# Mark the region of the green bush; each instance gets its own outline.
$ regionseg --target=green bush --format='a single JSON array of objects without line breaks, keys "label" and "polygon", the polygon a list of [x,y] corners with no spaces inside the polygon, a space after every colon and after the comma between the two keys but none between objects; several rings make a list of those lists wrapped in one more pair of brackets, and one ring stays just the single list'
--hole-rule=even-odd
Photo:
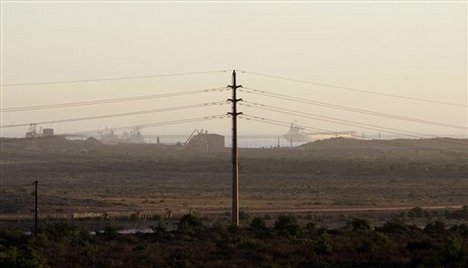
[{"label": "green bush", "polygon": [[266,229],[266,224],[263,218],[256,217],[251,221],[250,225],[253,229],[262,230]]},{"label": "green bush", "polygon": [[317,239],[314,243],[313,246],[316,253],[321,254],[326,254],[330,253],[333,249],[332,243],[330,237],[326,231],[324,231],[319,235]]},{"label": "green bush", "polygon": [[21,231],[17,229],[11,228],[8,228],[0,230],[0,245],[7,246],[14,246],[19,245],[23,243],[28,240],[29,236],[25,234]]},{"label": "green bush", "polygon": [[463,242],[461,238],[457,236],[453,236],[453,237],[446,239],[441,250],[441,258],[444,263],[455,263],[464,261],[468,261],[468,257],[467,256],[468,252],[464,252],[463,247]]},{"label": "green bush", "polygon": [[34,249],[28,246],[20,249],[15,247],[7,249],[4,253],[4,257],[0,256],[0,267],[19,268],[42,268],[49,267],[46,262],[46,261],[42,259],[39,253]]},{"label": "green bush", "polygon": [[257,249],[258,245],[256,241],[254,240],[242,240],[237,244],[237,248],[243,250],[253,250]]},{"label": "green bush", "polygon": [[199,228],[203,226],[203,220],[200,216],[193,214],[185,214],[181,219],[178,224],[178,229],[181,230],[187,230]]},{"label": "green bush", "polygon": [[313,232],[316,228],[316,226],[315,222],[311,221],[312,222],[307,223],[305,227],[305,230],[308,232]]},{"label": "green bush", "polygon": [[431,215],[430,211],[424,209],[420,207],[414,207],[407,213],[408,217],[413,218],[430,217]]},{"label": "green bush", "polygon": [[408,230],[408,226],[405,222],[400,219],[393,219],[393,220],[386,222],[382,227],[378,228],[376,228],[376,230],[384,232],[394,233],[397,232],[405,232]]},{"label": "green bush", "polygon": [[239,229],[239,228],[240,227],[235,224],[230,224],[227,229],[230,233],[237,233]]},{"label": "green bush", "polygon": [[118,235],[119,228],[112,226],[105,226],[103,234],[107,239],[113,239],[117,237]]},{"label": "green bush", "polygon": [[353,219],[352,221],[347,223],[348,228],[352,229],[354,231],[359,231],[370,230],[371,228],[369,220],[365,219]]},{"label": "green bush", "polygon": [[279,230],[283,230],[287,231],[288,234],[292,236],[299,236],[303,234],[303,230],[302,230],[301,226],[298,225],[297,220],[294,216],[288,215],[282,215],[278,217],[278,218],[275,222],[275,229]]},{"label": "green bush", "polygon": [[239,213],[239,220],[242,221],[248,221],[250,218],[250,214],[243,210],[242,209]]},{"label": "green bush", "polygon": [[442,221],[438,220],[434,221],[436,222],[426,224],[425,229],[423,230],[430,232],[440,233],[444,233],[446,231],[445,226],[445,225]]},{"label": "green bush", "polygon": [[297,220],[294,216],[288,215],[280,215],[275,222],[274,227],[276,229],[281,230],[285,230],[289,225],[293,224],[297,224]]},{"label": "green bush", "polygon": [[456,210],[450,213],[449,212],[447,216],[448,218],[457,219],[468,219],[468,206],[463,206],[463,208],[459,210]]},{"label": "green bush", "polygon": [[61,223],[50,224],[52,225],[46,225],[42,231],[46,235],[48,239],[50,239],[54,241],[58,241],[62,240],[66,238],[76,238],[79,234],[81,230],[76,226],[68,224],[64,222],[59,222]]},{"label": "green bush", "polygon": [[159,220],[156,226],[152,226],[151,228],[153,232],[158,234],[165,233],[167,230],[167,226],[164,222],[160,221]]},{"label": "green bush", "polygon": [[296,223],[292,223],[286,226],[286,230],[290,236],[296,237],[300,237],[303,236],[303,230],[299,224]]}]

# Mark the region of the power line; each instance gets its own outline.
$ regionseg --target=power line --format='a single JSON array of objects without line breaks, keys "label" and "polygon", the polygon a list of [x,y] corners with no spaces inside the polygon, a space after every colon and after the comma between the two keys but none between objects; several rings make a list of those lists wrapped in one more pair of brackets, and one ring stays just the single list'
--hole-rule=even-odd
[{"label": "power line", "polygon": [[[371,140],[361,139],[357,137],[354,137],[354,139],[368,142],[381,144],[381,143],[393,146],[406,148],[413,149],[423,149],[440,150],[437,148],[429,147],[425,146],[421,146],[414,144],[405,144],[387,140]],[[280,126],[289,127],[290,124],[288,122],[272,119],[245,114],[241,116],[240,117],[240,118],[245,120],[258,122],[268,124]],[[312,130],[316,128],[300,125],[304,129],[308,129]],[[336,133],[336,132],[329,130],[326,131],[330,134],[332,134]]]},{"label": "power line", "polygon": [[[249,115],[247,114],[242,114],[242,119],[255,121],[262,120],[269,123],[269,124],[287,127],[291,126],[289,125],[291,124],[287,122],[274,119],[269,119],[262,117]],[[334,134],[337,132],[331,130],[313,127],[303,127],[306,129],[314,130],[314,131],[318,130],[326,132],[328,134]]]},{"label": "power line", "polygon": [[[378,129],[379,126],[373,125],[357,122],[329,117],[312,114],[304,112],[287,109],[282,108],[278,107],[255,103],[249,102],[244,102],[246,103],[253,104],[249,106],[245,104],[240,104],[242,105],[259,109],[281,113],[291,115],[303,117],[316,120],[329,122],[337,124],[342,124],[357,127],[362,127],[367,125],[373,127],[367,129],[378,130],[382,130],[386,127],[380,127],[383,129]],[[420,138],[420,136],[410,134],[406,134],[402,132],[388,131],[390,133],[403,135],[411,137]],[[412,134],[425,135],[421,133],[414,133]]]},{"label": "power line", "polygon": [[399,120],[431,125],[442,127],[453,128],[457,129],[468,130],[467,127],[437,122],[414,118],[397,115],[388,114],[374,111],[356,108],[348,106],[339,105],[302,98],[292,96],[288,95],[269,92],[264,90],[260,90],[251,88],[245,88],[240,90],[247,93],[256,94],[266,96],[283,100],[293,101],[308,104],[319,106],[331,109],[343,110],[358,113],[376,116]]},{"label": "power line", "polygon": [[287,81],[291,81],[301,83],[309,84],[326,87],[351,91],[369,94],[397,98],[410,100],[424,102],[440,104],[461,107],[466,108],[468,105],[464,104],[447,102],[440,101],[415,97],[399,95],[396,94],[384,93],[373,91],[344,86],[336,85],[325,83],[310,81],[303,80],[285,77],[268,74],[263,73],[246,71],[242,71],[242,72],[259,76],[266,77],[283,80]]},{"label": "power line", "polygon": [[107,81],[126,80],[143,79],[148,78],[165,77],[178,76],[193,75],[208,74],[213,73],[226,72],[226,70],[211,70],[213,71],[190,72],[179,73],[159,74],[139,76],[125,76],[108,78],[88,79],[71,80],[53,81],[40,82],[22,83],[18,83],[4,84],[0,85],[0,86],[4,87],[27,86],[42,85],[59,84],[82,83],[94,82]]},{"label": "power line", "polygon": [[[144,128],[149,128],[170,125],[181,124],[208,120],[221,119],[227,118],[228,116],[224,114],[220,114],[222,115],[215,115],[184,119],[160,122],[145,124],[136,125],[137,127]],[[100,132],[107,131],[110,129],[98,129],[94,130],[90,130],[86,131],[74,132],[58,134],[55,136],[68,136],[84,134],[98,133]],[[111,128],[111,130],[118,130],[116,131],[123,130],[131,129],[135,128],[135,124],[131,126],[125,126],[121,127]]]},{"label": "power line", "polygon": [[[255,103],[249,102],[245,102],[246,104],[239,104],[248,107],[252,107],[259,109],[281,113],[291,115],[298,116],[311,119],[328,122],[336,124],[345,125],[362,128],[385,132],[395,134],[416,138],[420,138],[422,136],[433,138],[439,138],[439,137],[422,133],[402,130],[364,123],[347,120],[339,119],[331,117],[323,116],[312,114],[305,112],[282,108],[278,107]],[[466,146],[468,144],[463,144],[453,141],[449,140],[445,140],[445,142],[457,144]],[[251,104],[250,106],[247,105]]]},{"label": "power line", "polygon": [[156,94],[139,96],[120,98],[103,99],[78,102],[74,102],[51,104],[41,105],[27,106],[15,107],[0,109],[2,113],[23,111],[38,110],[73,107],[78,106],[84,106],[101,104],[116,103],[122,102],[144,100],[162,98],[183,96],[218,91],[226,91],[226,88],[222,87],[217,88],[205,89],[198,90],[186,91],[168,93]]},{"label": "power line", "polygon": [[[85,117],[65,119],[36,122],[36,124],[45,124],[60,123],[78,121],[90,120],[117,117],[134,115],[145,114],[162,112],[178,110],[209,106],[222,105],[226,104],[226,101],[206,103],[182,106],[167,108],[147,110],[132,112],[113,114],[101,115],[97,116]],[[18,124],[6,125],[0,126],[0,128],[9,128],[27,126],[31,123],[21,123],[23,124]]]}]

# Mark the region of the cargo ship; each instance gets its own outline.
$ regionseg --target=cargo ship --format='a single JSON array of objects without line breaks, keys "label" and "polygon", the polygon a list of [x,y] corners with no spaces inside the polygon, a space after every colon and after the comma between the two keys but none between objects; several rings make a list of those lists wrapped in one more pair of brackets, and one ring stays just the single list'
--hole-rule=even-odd
[{"label": "cargo ship", "polygon": [[353,138],[357,132],[352,131],[330,132],[316,132],[314,133],[306,132],[303,127],[300,127],[299,125],[291,123],[289,131],[282,136],[288,141],[296,143],[299,142],[311,142],[319,140],[323,140],[333,138]]}]

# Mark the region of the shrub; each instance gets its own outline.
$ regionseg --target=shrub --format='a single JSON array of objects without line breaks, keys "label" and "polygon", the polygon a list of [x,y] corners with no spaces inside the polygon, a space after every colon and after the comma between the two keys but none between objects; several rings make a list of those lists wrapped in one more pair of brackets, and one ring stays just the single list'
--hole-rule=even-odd
[{"label": "shrub", "polygon": [[417,218],[426,217],[430,217],[431,215],[431,213],[427,210],[424,209],[420,207],[415,207],[408,211],[408,217],[412,218],[416,217]]},{"label": "shrub", "polygon": [[0,230],[0,245],[8,246],[19,245],[23,243],[28,240],[28,236],[21,231],[17,229],[11,228],[5,228],[7,229]]},{"label": "shrub", "polygon": [[323,254],[330,253],[332,250],[333,249],[330,237],[326,231],[323,231],[318,237],[313,246],[315,250],[318,254]]},{"label": "shrub", "polygon": [[425,250],[429,249],[433,247],[432,243],[429,241],[424,240],[422,241],[411,241],[407,243],[406,249],[412,252],[420,250]]},{"label": "shrub", "polygon": [[394,219],[392,220],[387,222],[380,228],[376,228],[376,230],[380,230],[380,231],[393,233],[394,232],[404,232],[408,230],[408,228],[407,224],[403,221],[399,219]]},{"label": "shrub", "polygon": [[294,216],[288,215],[280,215],[275,222],[275,226],[274,224],[275,229],[281,230],[285,230],[289,225],[293,224],[297,224],[297,220]]},{"label": "shrub", "polygon": [[253,250],[257,249],[258,245],[256,241],[254,240],[241,240],[237,245],[238,249],[245,250]]},{"label": "shrub", "polygon": [[447,217],[455,219],[468,219],[468,206],[463,206],[463,208],[459,210],[456,210],[450,213],[448,213]]},{"label": "shrub", "polygon": [[5,258],[0,258],[0,267],[33,267],[38,268],[45,267],[49,267],[44,259],[43,260],[38,252],[29,246],[25,248],[19,249],[15,247],[8,249],[5,253]]},{"label": "shrub", "polygon": [[371,229],[370,222],[366,219],[354,219],[350,222],[348,222],[348,228],[350,228],[354,231],[360,231],[369,230]]},{"label": "shrub", "polygon": [[432,232],[442,233],[445,232],[445,224],[441,221],[439,220],[434,221],[436,222],[426,224],[425,229],[425,231]]},{"label": "shrub", "polygon": [[466,252],[464,252],[463,247],[463,243],[459,236],[453,236],[445,241],[441,250],[441,257],[443,261],[443,262],[447,263],[458,262],[462,262],[465,257]]},{"label": "shrub", "polygon": [[236,232],[240,229],[239,228],[236,224],[230,224],[227,229],[230,233],[238,233]]},{"label": "shrub", "polygon": [[313,232],[315,230],[316,226],[315,222],[314,222],[310,221],[312,222],[307,223],[305,227],[306,231],[311,232]]},{"label": "shrub", "polygon": [[460,234],[458,235],[467,236],[468,238],[468,225],[466,224],[455,224],[450,227],[450,231],[454,232]]},{"label": "shrub", "polygon": [[299,225],[296,223],[292,223],[286,226],[286,230],[288,233],[290,235],[294,237],[299,237],[303,235],[303,230],[300,225]]},{"label": "shrub", "polygon": [[112,226],[106,226],[104,229],[103,235],[108,239],[112,239],[116,238],[118,234],[119,228]]},{"label": "shrub", "polygon": [[75,238],[80,232],[79,227],[62,222],[61,223],[57,223],[45,226],[43,230],[43,231],[48,238],[54,241],[58,241],[62,240],[66,238]]},{"label": "shrub", "polygon": [[294,216],[288,215],[282,215],[278,217],[278,218],[275,222],[275,229],[279,230],[283,230],[287,231],[288,234],[292,236],[298,236],[303,234],[303,231],[301,227],[297,224],[297,220]]},{"label": "shrub", "polygon": [[193,214],[185,214],[181,219],[178,224],[178,229],[181,230],[186,230],[199,228],[203,226],[203,220],[200,216]]},{"label": "shrub", "polygon": [[239,213],[239,220],[242,221],[248,221],[250,218],[250,214],[243,210],[242,209]]},{"label": "shrub", "polygon": [[262,230],[266,229],[266,224],[263,218],[256,217],[251,221],[250,225],[253,229]]},{"label": "shrub", "polygon": [[167,231],[167,226],[164,222],[160,221],[159,221],[156,226],[152,226],[151,229],[152,229],[154,233],[159,233],[157,234],[164,233]]}]

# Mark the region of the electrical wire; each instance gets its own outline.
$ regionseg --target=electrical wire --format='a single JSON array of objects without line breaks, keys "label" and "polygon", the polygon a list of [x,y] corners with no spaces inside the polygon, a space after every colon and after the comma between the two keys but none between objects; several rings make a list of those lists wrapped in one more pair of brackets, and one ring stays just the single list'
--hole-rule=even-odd
[{"label": "electrical wire", "polygon": [[351,91],[382,96],[397,98],[410,100],[422,102],[432,103],[446,105],[461,107],[466,108],[468,105],[464,104],[447,102],[440,101],[415,97],[399,95],[396,94],[384,93],[369,90],[359,89],[357,88],[331,84],[312,81],[309,81],[291,78],[262,73],[242,70],[240,70],[241,72],[254,75],[271,78],[301,83],[309,84],[326,87],[345,90]]},{"label": "electrical wire", "polygon": [[[291,115],[303,117],[311,119],[333,123],[339,124],[343,124],[355,127],[371,126],[373,128],[367,128],[373,130],[382,130],[387,128],[379,126],[347,120],[345,120],[312,114],[305,112],[298,111],[267,105],[250,102],[244,102],[249,104],[238,103],[240,105],[270,111]],[[389,133],[398,134],[416,138],[420,138],[426,134],[403,131],[399,132],[389,131]],[[416,134],[418,135],[405,134],[404,132]],[[394,128],[389,130],[395,130]]]},{"label": "electrical wire", "polygon": [[[376,125],[340,119],[325,116],[321,116],[305,112],[288,109],[267,105],[249,102],[245,102],[248,104],[239,103],[239,105],[270,111],[291,115],[322,121],[328,122],[341,125],[345,125],[362,128],[395,134],[416,138],[421,138],[421,136],[432,138],[441,138],[436,136],[417,132],[408,131],[380,126]],[[457,144],[466,146],[467,144],[449,140],[445,140],[445,142]]]},{"label": "electrical wire", "polygon": [[13,112],[25,111],[38,110],[73,107],[80,106],[84,106],[102,104],[115,103],[133,101],[163,98],[183,96],[211,92],[220,91],[224,91],[228,89],[222,87],[217,88],[203,89],[197,90],[176,92],[157,94],[138,96],[131,97],[117,98],[95,100],[76,102],[61,103],[41,105],[25,106],[6,108],[0,109],[0,112],[4,113]]},{"label": "electrical wire", "polygon": [[424,124],[457,129],[468,130],[468,127],[449,124],[408,117],[397,115],[388,114],[374,111],[361,109],[348,106],[338,105],[333,104],[329,103],[316,101],[308,99],[291,96],[283,94],[274,93],[263,90],[261,90],[250,88],[243,88],[238,91],[266,96],[283,100],[293,101],[308,104],[319,106],[331,109],[341,110],[358,113],[382,117],[404,121],[413,122]]},{"label": "electrical wire", "polygon": [[222,114],[220,115],[215,115],[199,117],[168,121],[136,125],[119,127],[108,129],[100,129],[84,131],[58,134],[55,136],[69,136],[85,134],[99,133],[104,131],[115,130],[117,131],[122,130],[132,129],[136,127],[141,128],[149,128],[170,125],[181,124],[194,122],[210,120],[217,119],[223,119],[229,116]]},{"label": "electrical wire", "polygon": [[[95,116],[88,117],[72,118],[68,119],[54,120],[38,122],[34,124],[46,124],[59,123],[79,121],[99,119],[125,116],[145,114],[162,112],[180,110],[193,108],[210,106],[227,104],[226,100],[225,101],[217,102],[205,103],[190,105],[180,106],[176,107],[166,108],[147,110],[132,112],[123,113],[115,114],[111,114]],[[27,126],[32,123],[22,123],[20,124],[4,125],[0,126],[0,128],[9,128]]]},{"label": "electrical wire", "polygon": [[[355,136],[354,135],[353,139],[374,143],[391,145],[392,146],[407,148],[412,149],[424,149],[439,150],[439,148],[428,147],[426,146],[421,146],[413,144],[404,144],[393,141],[387,140],[374,140],[362,139]],[[244,114],[239,116],[240,119],[257,122],[285,127],[289,127],[290,123],[283,121],[273,119],[269,119],[264,117],[253,116],[248,114]],[[314,128],[302,125],[301,124],[301,128],[308,130],[312,130],[316,128]],[[336,132],[329,130],[326,131],[330,134],[334,134],[338,132]]]},{"label": "electrical wire", "polygon": [[213,71],[190,72],[179,73],[159,74],[139,76],[125,76],[108,78],[88,79],[71,80],[53,81],[40,82],[22,83],[18,83],[4,84],[0,85],[2,87],[10,87],[25,86],[44,85],[59,84],[82,83],[94,82],[107,81],[126,80],[143,79],[149,78],[166,77],[176,76],[195,75],[215,73],[226,72],[226,70],[211,70]]}]

